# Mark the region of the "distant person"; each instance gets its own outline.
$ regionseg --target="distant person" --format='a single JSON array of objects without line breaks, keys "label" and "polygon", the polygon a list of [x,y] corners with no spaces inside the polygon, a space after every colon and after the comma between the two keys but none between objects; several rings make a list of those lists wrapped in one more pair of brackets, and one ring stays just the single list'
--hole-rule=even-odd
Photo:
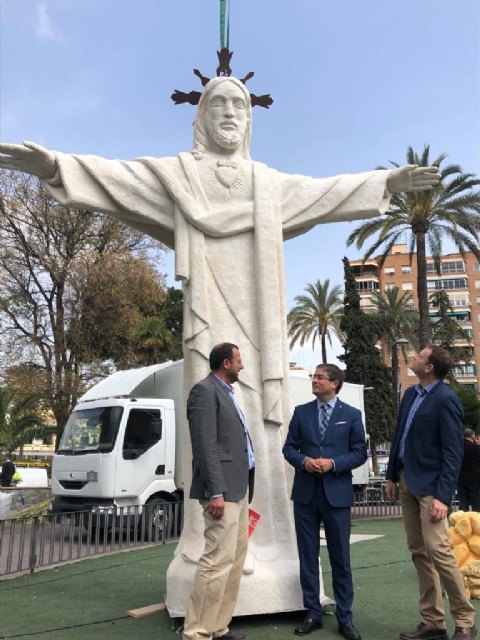
[{"label": "distant person", "polygon": [[354,593],[350,560],[351,507],[354,500],[351,471],[364,463],[367,458],[365,434],[360,411],[336,398],[344,382],[344,373],[335,365],[323,364],[317,366],[312,379],[312,391],[317,400],[295,407],[283,451],[285,458],[295,469],[292,497],[300,565],[300,579],[303,595],[303,601],[307,614],[303,623],[293,632],[302,637],[322,627],[323,608],[320,602],[319,559],[320,545],[320,527],[323,522],[332,573],[332,578],[339,632],[348,640],[360,640],[360,634],[352,622],[352,608]]},{"label": "distant person", "polygon": [[463,457],[463,412],[459,397],[442,381],[454,364],[448,351],[438,346],[425,348],[414,356],[410,368],[419,380],[419,384],[409,387],[405,393],[399,408],[396,430],[393,437],[387,473],[386,496],[392,503],[400,498],[407,541],[418,576],[420,596],[419,605],[421,620],[415,629],[400,633],[401,640],[432,640],[447,639],[445,616],[442,594],[442,586],[447,594],[451,614],[456,626],[451,640],[473,640],[477,633],[475,625],[475,610],[466,595],[463,578],[449,544],[447,512],[454,494]]},{"label": "distant person", "polygon": [[457,491],[460,510],[469,511],[471,506],[472,511],[480,512],[480,447],[475,440],[475,432],[469,428],[464,429],[464,451],[460,473],[457,485]]},{"label": "distant person", "polygon": [[11,487],[13,477],[15,473],[16,469],[14,462],[10,458],[10,453],[2,465],[1,478],[1,487]]},{"label": "distant person", "polygon": [[193,473],[190,498],[198,499],[203,509],[205,548],[199,562],[186,612],[183,632],[185,640],[243,640],[246,635],[230,633],[228,627],[235,607],[248,544],[248,502],[252,499],[255,459],[243,411],[235,401],[233,385],[239,378],[240,371],[244,368],[238,347],[231,343],[223,343],[214,347],[210,354],[210,375],[192,387],[188,398],[187,411],[193,454]]}]

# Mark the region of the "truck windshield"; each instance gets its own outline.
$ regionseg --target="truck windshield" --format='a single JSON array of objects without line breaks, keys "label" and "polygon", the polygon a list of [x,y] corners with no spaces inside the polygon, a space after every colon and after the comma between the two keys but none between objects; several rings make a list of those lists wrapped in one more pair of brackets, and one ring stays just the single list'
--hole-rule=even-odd
[{"label": "truck windshield", "polygon": [[123,407],[119,406],[84,409],[74,411],[69,418],[62,435],[57,453],[61,454],[72,455],[101,452],[108,452],[113,450],[120,422],[123,412]]}]

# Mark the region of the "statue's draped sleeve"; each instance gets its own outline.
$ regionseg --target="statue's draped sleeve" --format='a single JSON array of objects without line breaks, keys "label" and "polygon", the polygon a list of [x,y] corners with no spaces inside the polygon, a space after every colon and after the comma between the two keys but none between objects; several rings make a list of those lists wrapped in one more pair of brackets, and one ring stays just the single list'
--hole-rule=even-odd
[{"label": "statue's draped sleeve", "polygon": [[[89,209],[112,214],[126,224],[162,242],[170,248],[174,248],[174,204],[170,194],[145,162],[141,160],[124,161],[120,160],[112,160],[90,155],[73,155],[56,152],[57,174],[52,180],[44,181],[46,187],[57,200],[70,206]],[[177,158],[163,158],[164,163],[177,163]]]},{"label": "statue's draped sleeve", "polygon": [[298,175],[280,174],[281,188],[281,202],[283,234],[285,240],[305,233],[319,223],[350,221],[374,217],[385,213],[391,200],[385,184],[391,172],[386,169],[368,172],[353,174],[343,174],[329,178],[314,178]]}]

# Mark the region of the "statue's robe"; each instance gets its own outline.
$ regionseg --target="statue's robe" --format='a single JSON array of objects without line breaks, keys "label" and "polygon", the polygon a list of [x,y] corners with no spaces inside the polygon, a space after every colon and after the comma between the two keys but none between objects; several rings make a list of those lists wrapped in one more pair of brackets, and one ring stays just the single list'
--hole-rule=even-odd
[{"label": "statue's robe", "polygon": [[[203,165],[188,152],[172,158],[145,157],[130,161],[108,160],[93,156],[79,156],[57,153],[58,173],[46,186],[53,196],[64,204],[106,212],[174,249],[176,254],[175,275],[182,283],[184,298],[184,329],[185,393],[208,372],[208,355],[214,345],[225,340],[239,345],[245,367],[235,388],[249,427],[256,455],[255,495],[252,507],[262,515],[253,539],[253,554],[257,561],[277,557],[291,557],[296,546],[291,521],[284,462],[281,450],[291,413],[288,389],[288,357],[283,256],[283,240],[302,234],[321,222],[347,221],[376,216],[386,211],[389,201],[386,184],[390,171],[378,171],[320,179],[282,173],[253,161],[253,199],[243,203],[227,196],[221,207],[212,208],[203,189],[199,169]],[[188,516],[190,506],[178,553],[191,560],[197,559],[203,549],[202,518]],[[185,428],[185,480],[188,496],[190,442]],[[312,254],[312,274],[317,274],[322,255]]]}]

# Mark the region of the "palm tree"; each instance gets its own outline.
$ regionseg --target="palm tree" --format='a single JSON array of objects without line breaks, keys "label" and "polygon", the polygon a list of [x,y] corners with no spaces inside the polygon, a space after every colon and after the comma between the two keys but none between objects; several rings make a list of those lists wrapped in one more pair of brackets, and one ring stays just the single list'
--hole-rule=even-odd
[{"label": "palm tree", "polygon": [[168,348],[173,345],[173,336],[170,330],[168,329],[164,320],[161,316],[156,316],[147,318],[140,322],[133,330],[133,336],[137,342],[138,348],[145,356],[145,365],[152,365],[158,362],[165,360],[165,353]]},{"label": "palm tree", "polygon": [[305,288],[305,294],[296,296],[294,300],[297,304],[289,312],[287,318],[288,334],[291,339],[290,345],[291,349],[298,342],[302,347],[306,340],[312,339],[312,348],[314,348],[316,339],[320,339],[322,352],[322,363],[327,363],[326,342],[327,338],[331,346],[332,333],[341,336],[340,321],[343,311],[342,299],[343,295],[341,287],[337,284],[329,291],[330,282],[327,278],[323,284],[318,279],[313,283],[309,283]]},{"label": "palm tree", "polygon": [[411,343],[416,344],[419,315],[417,311],[412,308],[413,300],[409,292],[400,293],[399,287],[387,288],[384,293],[376,292],[370,300],[375,307],[382,331],[381,338],[391,359],[392,375],[393,386],[397,403],[399,398],[398,379],[398,351],[399,337]]},{"label": "palm tree", "polygon": [[[421,349],[430,341],[431,329],[428,307],[427,274],[426,252],[427,246],[434,260],[436,271],[440,274],[442,247],[442,239],[446,238],[453,241],[462,255],[469,249],[480,262],[480,192],[472,190],[480,185],[480,181],[474,174],[464,173],[461,167],[455,163],[441,167],[447,156],[441,153],[432,163],[429,158],[430,150],[429,145],[425,145],[422,155],[418,155],[410,146],[407,151],[407,163],[422,166],[434,165],[438,167],[441,177],[440,184],[431,191],[404,193],[396,193],[392,196],[390,209],[386,214],[364,222],[352,232],[347,240],[349,246],[355,242],[357,247],[361,249],[367,239],[377,236],[364,256],[365,261],[380,249],[382,252],[379,265],[382,266],[393,245],[406,233],[411,233],[409,247],[411,261],[416,248],[417,278],[417,290],[419,309],[419,345]],[[400,167],[399,163],[389,161],[395,167]]]},{"label": "palm tree", "polygon": [[21,395],[17,397],[15,392],[6,387],[0,387],[0,449],[9,454],[18,448],[22,452],[24,444],[31,442],[35,438],[44,438],[51,436],[52,430],[46,423],[38,405],[38,397],[35,395]]}]

